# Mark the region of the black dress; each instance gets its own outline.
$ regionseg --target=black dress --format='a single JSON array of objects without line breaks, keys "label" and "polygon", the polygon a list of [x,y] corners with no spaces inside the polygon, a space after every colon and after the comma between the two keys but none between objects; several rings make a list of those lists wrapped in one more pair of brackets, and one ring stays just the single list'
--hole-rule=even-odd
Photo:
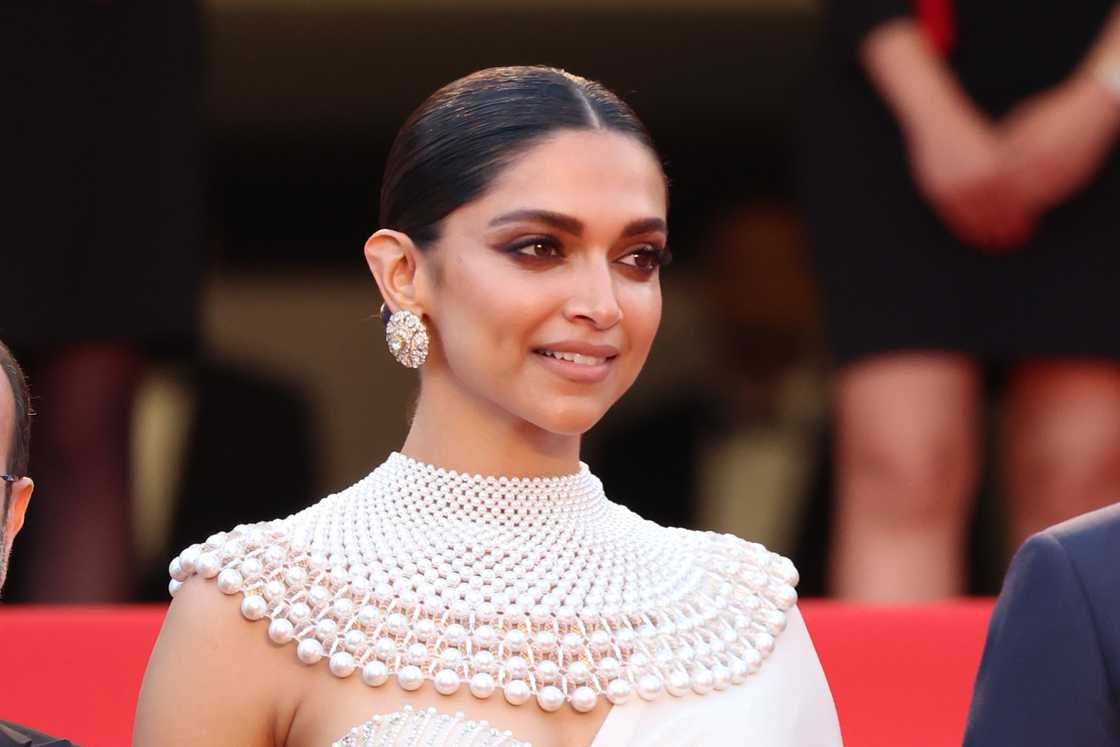
[{"label": "black dress", "polygon": [[22,352],[44,350],[79,341],[123,340],[179,347],[193,338],[202,259],[200,97],[200,13],[195,0],[38,0],[3,4],[0,10],[0,59],[4,72],[4,114],[0,127],[5,205],[0,255],[0,338]]},{"label": "black dress", "polygon": [[[908,0],[834,0],[826,10],[823,40],[812,79],[803,122],[802,181],[812,252],[824,298],[829,336],[836,362],[841,365],[880,353],[909,350],[959,351],[987,361],[1008,362],[1041,358],[1120,358],[1120,334],[1117,330],[1120,283],[1120,164],[1116,150],[1088,189],[1044,218],[1027,247],[1007,256],[988,256],[954,238],[915,189],[899,127],[865,76],[856,56],[861,39],[878,24],[912,12]],[[947,59],[966,91],[982,110],[997,118],[1028,96],[1059,83],[1081,63],[1114,6],[1114,0],[1024,3],[1019,0],[956,0],[956,42]]]}]

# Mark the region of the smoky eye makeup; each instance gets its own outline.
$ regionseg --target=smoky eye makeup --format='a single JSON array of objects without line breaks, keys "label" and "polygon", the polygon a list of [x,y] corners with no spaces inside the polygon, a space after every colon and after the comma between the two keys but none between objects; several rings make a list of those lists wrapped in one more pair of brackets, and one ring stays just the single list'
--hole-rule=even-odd
[{"label": "smoky eye makeup", "polygon": [[555,260],[564,256],[563,245],[557,238],[546,235],[532,235],[530,236],[523,236],[500,245],[499,250],[519,261],[528,260]]}]

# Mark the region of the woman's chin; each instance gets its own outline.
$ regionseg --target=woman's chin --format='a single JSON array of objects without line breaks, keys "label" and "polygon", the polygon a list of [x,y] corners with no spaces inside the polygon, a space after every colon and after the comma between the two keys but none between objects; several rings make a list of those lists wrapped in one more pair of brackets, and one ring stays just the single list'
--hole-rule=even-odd
[{"label": "woman's chin", "polygon": [[557,435],[574,436],[582,435],[593,427],[603,416],[606,412],[606,408],[596,403],[572,403],[567,406],[556,408],[546,412],[537,412],[525,419],[541,429]]}]

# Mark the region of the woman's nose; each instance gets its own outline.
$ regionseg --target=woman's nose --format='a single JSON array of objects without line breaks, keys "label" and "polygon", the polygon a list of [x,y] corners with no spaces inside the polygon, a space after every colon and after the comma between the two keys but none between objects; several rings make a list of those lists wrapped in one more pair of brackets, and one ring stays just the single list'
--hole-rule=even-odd
[{"label": "woman's nose", "polygon": [[608,329],[619,323],[623,317],[623,312],[618,300],[614,278],[608,266],[600,266],[596,262],[594,267],[590,266],[573,278],[574,286],[566,308],[566,316],[573,321],[581,319],[590,321],[596,329]]}]

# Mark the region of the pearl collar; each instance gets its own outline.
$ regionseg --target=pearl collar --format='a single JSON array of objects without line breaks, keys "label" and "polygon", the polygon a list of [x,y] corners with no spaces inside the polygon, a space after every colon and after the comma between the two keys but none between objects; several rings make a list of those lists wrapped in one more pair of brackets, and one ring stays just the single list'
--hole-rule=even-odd
[{"label": "pearl collar", "polygon": [[585,464],[576,474],[551,478],[484,477],[440,469],[395,453],[359,483],[285,519],[234,528],[184,550],[170,565],[172,595],[193,573],[215,580],[222,593],[242,595],[241,612],[249,620],[269,619],[268,636],[278,644],[294,643],[299,661],[311,666],[326,658],[331,673],[343,679],[356,673],[374,688],[392,680],[407,691],[429,682],[443,695],[464,687],[481,699],[499,691],[514,706],[533,701],[550,712],[567,704],[581,712],[592,710],[600,696],[621,705],[636,695],[645,699],[721,690],[746,680],[771,652],[796,599],[797,572],[789,560],[735,536],[662,527],[609,500]]}]

